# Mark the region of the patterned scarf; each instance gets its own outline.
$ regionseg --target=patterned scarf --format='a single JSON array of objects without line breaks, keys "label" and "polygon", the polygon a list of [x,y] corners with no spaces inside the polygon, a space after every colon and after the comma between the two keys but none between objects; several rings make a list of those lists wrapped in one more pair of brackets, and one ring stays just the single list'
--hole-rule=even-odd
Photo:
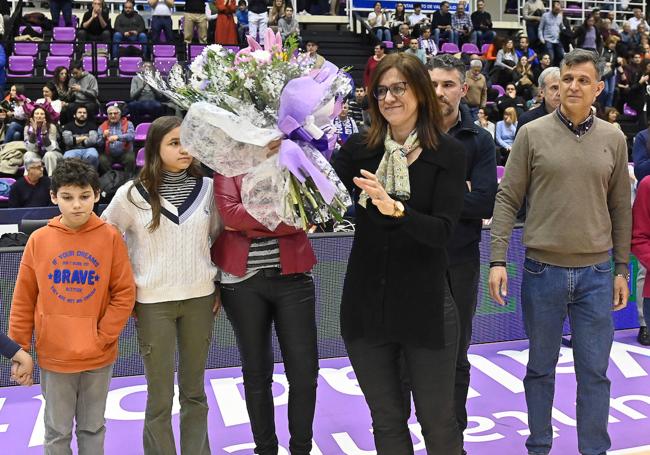
[{"label": "patterned scarf", "polygon": [[[417,131],[413,130],[409,135],[403,145],[398,143],[392,139],[391,131],[389,126],[384,142],[385,152],[376,172],[376,176],[388,194],[397,199],[402,201],[410,199],[410,186],[407,159],[408,154],[419,147],[417,135]],[[359,197],[359,204],[365,208],[369,197],[364,190]]]}]

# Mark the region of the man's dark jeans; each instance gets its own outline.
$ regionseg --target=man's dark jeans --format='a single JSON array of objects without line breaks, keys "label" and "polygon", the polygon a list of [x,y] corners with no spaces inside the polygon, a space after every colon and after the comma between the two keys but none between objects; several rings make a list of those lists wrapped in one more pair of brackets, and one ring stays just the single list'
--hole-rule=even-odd
[{"label": "man's dark jeans", "polygon": [[524,264],[521,299],[524,322],[530,346],[527,370],[524,382],[530,432],[526,445],[530,454],[548,454],[551,449],[553,434],[551,418],[555,386],[555,370],[557,365],[565,317],[570,317],[572,346],[577,384],[576,414],[579,452],[583,455],[604,455],[611,445],[607,429],[610,397],[610,381],[607,376],[610,352],[613,340],[613,322],[611,313],[613,301],[613,271],[609,261],[585,267],[568,268],[550,265],[526,258]]}]

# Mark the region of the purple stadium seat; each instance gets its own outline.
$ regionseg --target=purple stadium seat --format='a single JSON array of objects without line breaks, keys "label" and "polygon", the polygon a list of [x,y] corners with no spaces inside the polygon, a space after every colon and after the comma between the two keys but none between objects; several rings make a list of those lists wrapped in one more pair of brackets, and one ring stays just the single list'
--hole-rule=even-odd
[{"label": "purple stadium seat", "polygon": [[452,43],[443,43],[439,53],[446,54],[455,54],[460,52],[460,50],[456,44]]},{"label": "purple stadium seat", "polygon": [[145,150],[144,148],[140,148],[137,153],[135,163],[137,168],[140,168],[144,167],[145,159]]},{"label": "purple stadium seat", "polygon": [[21,56],[13,55],[9,57],[9,62],[7,70],[7,76],[12,77],[32,77],[34,72],[34,63],[35,61],[33,56]]},{"label": "purple stadium seat", "polygon": [[190,61],[202,53],[203,49],[207,46],[204,44],[189,44],[189,49],[188,53],[190,57],[189,59]]},{"label": "purple stadium seat", "polygon": [[38,53],[38,43],[24,42],[14,42],[14,48],[13,55],[29,56],[33,56],[35,57]]},{"label": "purple stadium seat", "polygon": [[385,45],[386,49],[393,49],[394,47],[394,43],[391,41],[387,41],[389,40],[381,42]]},{"label": "purple stadium seat", "polygon": [[53,27],[53,41],[70,42],[74,42],[76,38],[76,30],[71,27]]},{"label": "purple stadium seat", "polygon": [[505,167],[503,166],[497,166],[496,170],[497,180],[499,183],[503,177],[505,173]]},{"label": "purple stadium seat", "polygon": [[98,77],[108,77],[108,57],[101,55],[97,55],[97,70],[93,72],[92,63],[92,56],[83,56],[83,66],[84,70],[93,74]]},{"label": "purple stadium seat", "polygon": [[63,56],[72,56],[74,51],[74,43],[59,43],[55,42],[50,44],[50,49],[49,51],[50,55]]},{"label": "purple stadium seat", "polygon": [[[108,54],[109,46],[108,44],[96,43],[96,46],[98,53],[104,51],[105,54]],[[84,53],[88,55],[92,54],[92,43],[86,43],[84,46]]]},{"label": "purple stadium seat", "polygon": [[583,7],[582,2],[567,2],[563,9],[563,14],[566,16],[580,16],[583,12]]},{"label": "purple stadium seat", "polygon": [[157,45],[153,45],[153,57],[176,57],[176,50],[175,45],[159,44],[155,44]]},{"label": "purple stadium seat", "polygon": [[504,96],[506,93],[505,89],[500,85],[496,84],[492,84],[492,89],[496,90],[498,92],[498,96]]},{"label": "purple stadium seat", "polygon": [[625,103],[624,106],[623,111],[624,115],[630,116],[631,117],[635,117],[638,115],[637,111],[628,105],[628,103]]},{"label": "purple stadium seat", "polygon": [[165,75],[169,74],[173,66],[177,63],[177,59],[174,57],[169,58],[155,58],[153,63],[155,68],[162,74]]},{"label": "purple stadium seat", "polygon": [[486,54],[490,46],[490,44],[488,43],[486,43],[482,45],[481,50],[481,55]]},{"label": "purple stadium seat", "polygon": [[[7,177],[3,178],[0,178],[0,182],[2,182],[10,186],[10,187],[15,183],[15,179]],[[5,202],[9,200],[9,197],[0,195],[0,202]]]},{"label": "purple stadium seat", "polygon": [[71,57],[67,56],[56,56],[50,55],[46,57],[45,70],[45,76],[50,77],[54,75],[54,72],[57,67],[62,66],[69,68],[71,63]]},{"label": "purple stadium seat", "polygon": [[461,48],[461,52],[464,54],[481,54],[481,52],[477,46],[475,44],[471,43],[464,43]]},{"label": "purple stadium seat", "polygon": [[141,51],[142,51],[142,44],[136,43],[127,43],[125,44],[120,44],[119,47],[122,48],[130,48],[128,47],[136,48]]},{"label": "purple stadium seat", "polygon": [[142,57],[120,57],[118,63],[118,72],[121,77],[133,77],[140,70],[140,66],[142,62]]},{"label": "purple stadium seat", "polygon": [[[43,32],[43,31],[42,27],[38,26],[33,26],[32,24],[32,29],[38,33],[42,34]],[[20,26],[19,29],[19,35],[22,35],[24,30],[25,30],[26,26]]]},{"label": "purple stadium seat", "polygon": [[135,130],[135,134],[134,141],[139,142],[143,142],[147,139],[146,138],[149,128],[151,124],[150,122],[144,122],[146,123],[141,123],[136,126]]}]

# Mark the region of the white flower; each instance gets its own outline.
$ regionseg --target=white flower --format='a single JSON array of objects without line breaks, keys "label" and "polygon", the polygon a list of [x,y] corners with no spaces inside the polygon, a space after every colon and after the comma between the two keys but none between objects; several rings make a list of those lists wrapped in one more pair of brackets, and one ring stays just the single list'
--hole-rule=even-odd
[{"label": "white flower", "polygon": [[212,44],[203,50],[202,54],[207,54],[207,52],[213,52],[222,57],[226,55],[227,51],[219,44]]},{"label": "white flower", "polygon": [[249,54],[260,64],[266,64],[271,62],[272,56],[270,52],[265,50],[257,50]]}]

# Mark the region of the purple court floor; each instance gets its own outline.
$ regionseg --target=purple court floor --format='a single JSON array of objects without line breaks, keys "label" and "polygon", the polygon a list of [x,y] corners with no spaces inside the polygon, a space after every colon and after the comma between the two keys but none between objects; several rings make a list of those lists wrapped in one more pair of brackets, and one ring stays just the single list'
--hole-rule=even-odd
[{"label": "purple court floor", "polygon": [[[512,455],[525,454],[524,443],[527,433],[526,412],[522,381],[527,355],[527,341],[516,341],[472,346],[470,359],[473,367],[469,404],[470,425],[465,435],[466,449],[470,455]],[[610,421],[612,444],[610,455],[650,453],[650,349],[635,344],[636,329],[617,332],[610,360],[609,376],[612,381]],[[373,455],[370,417],[347,358],[321,360],[315,428],[313,455]],[[209,405],[210,442],[213,454],[251,454],[253,447],[243,395],[241,372],[239,368],[206,371],[205,384]],[[15,455],[42,453],[43,428],[42,423],[43,401],[38,384],[30,388],[0,388],[0,454]],[[146,390],[144,376],[113,379],[106,410],[107,424],[106,455],[140,454]],[[552,455],[577,455],[575,411],[575,379],[571,349],[562,348],[557,374],[557,387],[553,420],[555,435]],[[274,391],[279,440],[283,447],[288,447],[288,435],[286,430],[287,394],[283,368],[280,363],[276,368]],[[410,423],[416,454],[426,454],[416,419],[412,416]],[[174,402],[173,421],[178,426],[178,403]],[[287,450],[281,447],[279,455],[288,455]]]}]

